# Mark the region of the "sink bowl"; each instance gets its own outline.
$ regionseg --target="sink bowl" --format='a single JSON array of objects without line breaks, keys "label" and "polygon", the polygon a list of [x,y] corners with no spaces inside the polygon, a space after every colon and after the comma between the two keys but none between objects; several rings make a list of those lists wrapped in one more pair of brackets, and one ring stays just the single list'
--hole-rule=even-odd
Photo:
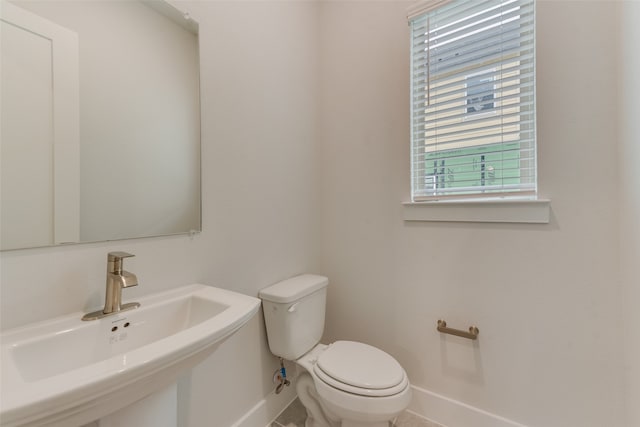
[{"label": "sink bowl", "polygon": [[259,299],[222,289],[195,284],[141,298],[139,308],[93,321],[81,321],[81,312],[7,331],[1,334],[0,420],[3,426],[63,426],[82,425],[109,414],[175,382],[180,375],[204,359],[226,338],[235,332],[255,315],[260,305]]}]

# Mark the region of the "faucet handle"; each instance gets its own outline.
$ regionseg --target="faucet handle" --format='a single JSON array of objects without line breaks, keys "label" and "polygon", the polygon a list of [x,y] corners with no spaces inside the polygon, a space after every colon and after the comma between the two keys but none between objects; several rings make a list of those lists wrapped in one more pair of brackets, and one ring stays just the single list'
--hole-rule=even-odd
[{"label": "faucet handle", "polygon": [[123,263],[123,259],[128,257],[132,257],[135,255],[125,252],[116,251],[118,252],[109,252],[108,255],[107,271],[110,273],[118,274],[118,275],[122,274],[123,269],[122,265]]},{"label": "faucet handle", "polygon": [[124,258],[130,257],[134,257],[136,255],[125,252],[119,251],[115,251],[117,252],[109,252],[108,255],[108,260],[109,262],[116,261],[120,261]]}]

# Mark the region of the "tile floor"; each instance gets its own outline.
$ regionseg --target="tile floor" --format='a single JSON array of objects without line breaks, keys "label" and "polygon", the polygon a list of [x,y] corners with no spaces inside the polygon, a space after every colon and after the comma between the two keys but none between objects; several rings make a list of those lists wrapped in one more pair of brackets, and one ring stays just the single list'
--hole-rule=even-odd
[{"label": "tile floor", "polygon": [[[280,414],[280,415],[271,425],[271,427],[304,427],[306,416],[306,410],[297,398]],[[434,423],[409,412],[403,412],[396,420],[392,427],[445,427],[438,424]]]}]

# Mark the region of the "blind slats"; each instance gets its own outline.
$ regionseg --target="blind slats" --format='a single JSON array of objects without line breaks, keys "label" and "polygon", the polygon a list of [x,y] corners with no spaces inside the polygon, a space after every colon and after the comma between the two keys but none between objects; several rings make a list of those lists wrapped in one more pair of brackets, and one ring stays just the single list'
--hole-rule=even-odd
[{"label": "blind slats", "polygon": [[[433,77],[430,83],[433,85],[438,84],[437,88],[433,88],[431,95],[441,95],[453,94],[463,90],[466,94],[466,88],[483,84],[479,80],[493,77],[497,73],[492,68],[476,74],[473,74],[477,78],[473,80],[468,80],[461,84],[460,79],[465,76],[464,73],[447,76],[449,78],[441,81]],[[503,76],[499,79],[502,87],[516,83],[533,85],[534,72],[532,64],[526,65],[520,62],[515,65],[508,67],[501,68],[499,72]],[[413,96],[414,100],[418,101],[425,98],[425,90],[429,84],[425,79],[422,83],[418,84],[413,87]],[[520,61],[533,58],[533,55],[523,58],[519,58]],[[447,93],[448,89],[454,89]]]},{"label": "blind slats", "polygon": [[536,191],[535,90],[535,0],[452,0],[411,18],[411,42],[412,192],[414,199],[454,194],[468,194],[525,192]]},{"label": "blind slats", "polygon": [[[530,101],[522,100],[523,96],[521,95],[524,89],[530,89],[526,86],[518,86],[516,93],[501,96],[487,97],[492,93],[483,91],[473,95],[464,95],[454,100],[444,100],[440,102],[437,96],[433,97],[429,106],[424,106],[420,107],[420,102],[414,103],[414,120],[424,119],[422,123],[418,122],[414,124],[421,126],[434,126],[439,122],[456,118],[463,119],[474,119],[474,116],[469,114],[466,109],[460,107],[460,101],[464,102],[466,107],[475,107],[485,105],[492,103],[491,112],[496,113],[496,115],[501,108],[503,117],[509,115],[511,111],[519,109],[524,115],[525,111],[530,111],[528,107],[533,107],[534,102]],[[438,114],[434,115],[432,110],[437,109]],[[441,123],[441,127],[446,125]],[[524,111],[522,107],[526,107]]]},{"label": "blind slats", "polygon": [[[532,158],[532,149],[526,150],[522,150],[518,148],[514,148],[510,150],[508,149],[501,151],[483,151],[481,153],[465,154],[448,156],[445,158],[456,159],[460,162],[455,164],[464,166],[477,163],[476,155],[486,155],[485,156],[492,154],[501,153],[501,156],[493,156],[494,161],[504,161],[511,160],[517,157],[514,155],[523,154],[518,151],[524,151],[524,158]],[[442,160],[436,153],[434,154],[425,154],[425,160],[424,165],[420,168],[423,170],[427,170],[432,166],[429,162]],[[478,151],[482,148],[481,146]]]}]

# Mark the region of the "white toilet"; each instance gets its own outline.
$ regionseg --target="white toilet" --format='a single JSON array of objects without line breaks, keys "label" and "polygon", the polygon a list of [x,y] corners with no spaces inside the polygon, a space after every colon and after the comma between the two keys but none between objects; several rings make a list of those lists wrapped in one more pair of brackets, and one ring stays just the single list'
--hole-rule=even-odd
[{"label": "white toilet", "polygon": [[305,370],[299,374],[296,387],[298,396],[308,413],[306,427],[388,427],[389,422],[407,408],[411,399],[410,385],[405,371],[393,357],[379,349],[366,344],[350,341],[338,341],[328,345],[319,344],[324,328],[326,296],[328,279],[322,276],[306,274],[280,282],[262,290],[259,295],[263,302],[263,308],[270,350],[275,355],[295,362]]}]

